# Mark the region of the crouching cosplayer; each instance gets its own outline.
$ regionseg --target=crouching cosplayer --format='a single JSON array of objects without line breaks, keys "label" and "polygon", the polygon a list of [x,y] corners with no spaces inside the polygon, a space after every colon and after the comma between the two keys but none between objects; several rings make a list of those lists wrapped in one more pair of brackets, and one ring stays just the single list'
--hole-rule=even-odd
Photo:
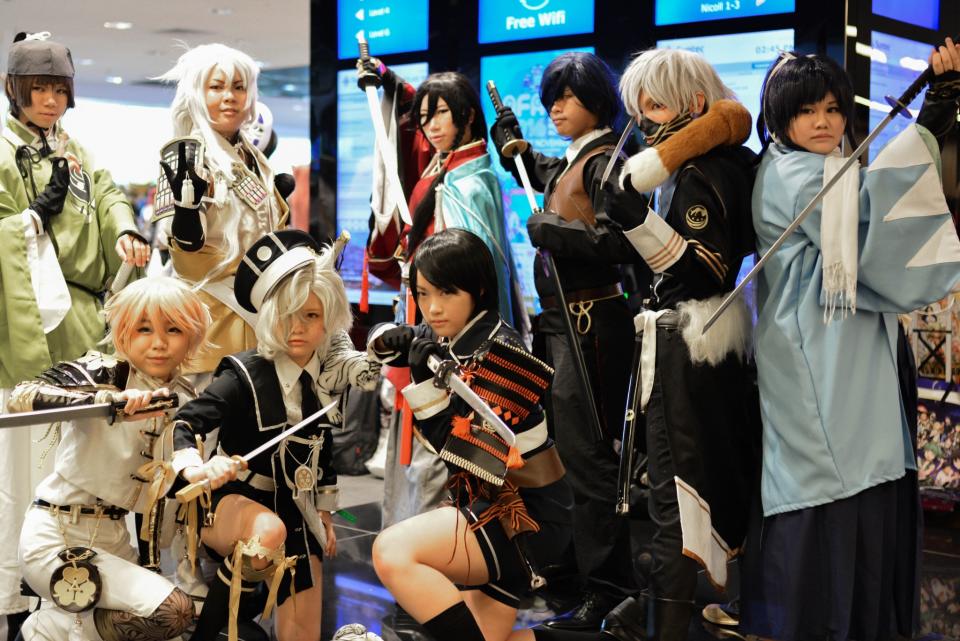
[{"label": "crouching cosplayer", "polygon": [[[209,323],[209,314],[199,297],[180,281],[163,277],[140,280],[128,286],[108,302],[104,310],[118,358],[91,351],[75,361],[62,362],[44,372],[37,380],[22,383],[14,389],[8,408],[13,412],[68,408],[111,401],[121,407],[117,420],[98,418],[63,419],[54,471],[41,482],[25,518],[19,546],[22,573],[30,587],[44,599],[44,606],[28,618],[21,631],[25,640],[166,640],[184,633],[193,621],[192,599],[159,574],[140,566],[124,520],[129,511],[155,516],[157,500],[172,483],[173,473],[166,463],[149,459],[171,432],[163,410],[174,406],[173,395],[182,403],[196,396],[188,382],[179,375],[180,364],[192,357],[203,342]],[[155,520],[149,518],[141,536],[156,544]]]},{"label": "crouching cosplayer", "polygon": [[[335,249],[321,249],[309,235],[294,229],[267,234],[248,249],[238,269],[235,290],[238,302],[251,312],[259,312],[256,327],[258,349],[231,355],[220,361],[214,380],[197,399],[180,410],[176,418],[174,467],[190,484],[209,479],[212,492],[197,499],[208,510],[199,538],[213,557],[222,560],[192,638],[198,641],[212,639],[229,623],[230,640],[237,639],[236,617],[242,592],[250,592],[258,581],[268,582],[269,592],[265,615],[278,603],[276,630],[279,641],[318,641],[320,637],[321,559],[337,551],[330,513],[337,508],[337,476],[331,464],[333,440],[330,430],[343,420],[337,408],[248,461],[238,459],[339,398],[350,384],[373,390],[380,366],[353,349],[346,331],[352,323],[344,286],[334,267]],[[204,464],[197,446],[201,437],[220,427],[217,455]]]}]

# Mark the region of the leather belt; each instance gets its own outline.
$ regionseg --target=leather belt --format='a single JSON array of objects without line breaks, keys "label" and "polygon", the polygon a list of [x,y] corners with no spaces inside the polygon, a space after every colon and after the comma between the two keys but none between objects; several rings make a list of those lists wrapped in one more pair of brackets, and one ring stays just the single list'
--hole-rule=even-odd
[{"label": "leather belt", "polygon": [[565,474],[565,470],[558,453],[556,446],[552,446],[525,460],[522,467],[508,470],[506,480],[521,488],[541,488],[560,480]]},{"label": "leather belt", "polygon": [[90,506],[78,505],[54,505],[41,499],[35,499],[32,505],[52,512],[58,512],[66,514],[72,514],[76,513],[82,516],[97,517],[102,516],[106,516],[113,520],[118,520],[124,518],[129,512],[128,510],[112,506],[106,506],[94,505]]},{"label": "leather belt", "polygon": [[[564,292],[567,304],[584,303],[618,297],[623,294],[620,284],[612,284],[594,288],[575,290]],[[542,309],[554,309],[558,307],[557,296],[545,296],[540,299]]]},{"label": "leather belt", "polygon": [[677,329],[680,327],[681,315],[679,312],[672,310],[666,310],[656,321],[656,327],[666,329]]}]

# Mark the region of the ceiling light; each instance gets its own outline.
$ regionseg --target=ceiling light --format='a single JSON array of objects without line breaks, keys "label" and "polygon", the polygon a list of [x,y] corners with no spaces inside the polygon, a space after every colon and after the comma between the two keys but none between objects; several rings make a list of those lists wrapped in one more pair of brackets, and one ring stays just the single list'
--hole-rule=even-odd
[{"label": "ceiling light", "polygon": [[105,81],[111,84],[118,85],[123,84],[123,78],[120,76],[106,76]]},{"label": "ceiling light", "polygon": [[212,8],[211,11],[212,14],[218,16],[227,16],[233,14],[233,9],[224,7],[225,8]]},{"label": "ceiling light", "polygon": [[89,58],[82,58],[77,61],[77,65],[84,66],[91,66],[94,64],[94,60]]},{"label": "ceiling light", "polygon": [[109,21],[103,23],[104,28],[118,30],[128,30],[133,27],[133,23],[129,22],[121,21]]}]

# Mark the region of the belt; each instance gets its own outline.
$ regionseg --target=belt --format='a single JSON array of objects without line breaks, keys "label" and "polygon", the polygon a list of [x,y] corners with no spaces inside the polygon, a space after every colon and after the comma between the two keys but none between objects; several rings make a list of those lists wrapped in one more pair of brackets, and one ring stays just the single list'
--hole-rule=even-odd
[{"label": "belt", "polygon": [[[575,290],[564,292],[564,296],[568,305],[576,303],[584,303],[613,298],[620,296],[623,294],[620,284],[612,284],[594,288]],[[551,309],[558,308],[559,303],[556,296],[545,296],[540,299],[542,309]]]},{"label": "belt", "polygon": [[95,505],[91,506],[77,505],[54,505],[41,499],[34,499],[33,506],[45,509],[51,512],[58,512],[68,514],[72,514],[76,513],[81,516],[96,517],[106,516],[113,520],[118,520],[124,518],[130,511],[118,507]]},{"label": "belt", "polygon": [[[668,310],[656,319],[656,327],[666,329],[678,329],[680,326],[681,316],[679,312],[672,310]],[[637,333],[642,335],[642,329],[637,328]]]},{"label": "belt", "polygon": [[552,446],[525,460],[522,467],[508,470],[506,479],[518,487],[523,488],[541,488],[560,480],[565,474],[565,470],[558,453],[556,446]]},{"label": "belt", "polygon": [[[273,477],[260,474],[248,469],[237,472],[237,480],[246,484],[253,488],[261,491],[272,492],[276,490],[276,484]],[[218,442],[217,449],[217,454],[224,456],[229,458],[230,455],[226,453]]]}]

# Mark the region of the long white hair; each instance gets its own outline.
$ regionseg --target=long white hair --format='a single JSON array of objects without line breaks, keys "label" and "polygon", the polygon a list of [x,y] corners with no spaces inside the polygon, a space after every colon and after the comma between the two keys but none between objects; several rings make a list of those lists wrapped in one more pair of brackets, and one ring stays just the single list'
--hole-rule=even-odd
[{"label": "long white hair", "polygon": [[239,74],[247,91],[243,109],[247,113],[243,124],[252,123],[256,117],[255,107],[258,97],[257,82],[259,71],[257,64],[248,54],[219,43],[196,46],[182,54],[174,66],[156,79],[177,84],[176,94],[171,106],[171,112],[175,136],[186,136],[196,129],[202,134],[208,156],[216,168],[230,175],[231,160],[221,150],[212,127],[205,100],[206,86],[211,74],[218,69],[224,72],[230,83],[235,73]]},{"label": "long white hair", "polygon": [[669,49],[651,49],[637,54],[622,75],[620,82],[621,97],[628,114],[635,118],[640,112],[640,93],[645,92],[654,100],[679,114],[688,111],[691,104],[696,104],[697,92],[703,92],[705,99],[705,110],[714,102],[721,99],[736,99],[734,92],[723,83],[716,71],[703,57],[690,51]]}]

